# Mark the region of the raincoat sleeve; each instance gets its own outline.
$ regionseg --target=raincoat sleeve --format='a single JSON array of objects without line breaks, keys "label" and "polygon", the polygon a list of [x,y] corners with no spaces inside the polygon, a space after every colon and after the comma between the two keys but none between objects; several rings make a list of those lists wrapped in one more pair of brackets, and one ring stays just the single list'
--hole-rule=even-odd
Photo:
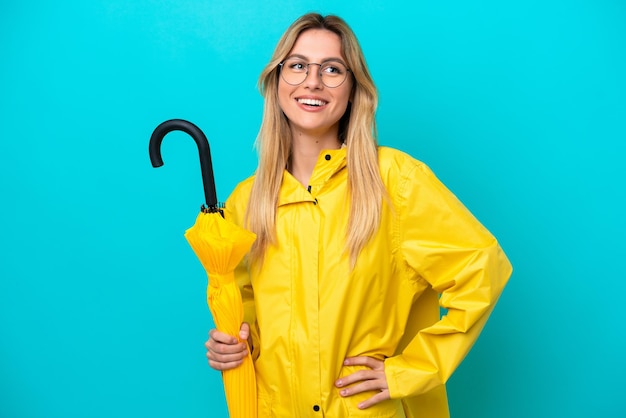
[{"label": "raincoat sleeve", "polygon": [[434,175],[426,165],[413,160],[403,166],[392,197],[398,215],[394,227],[398,240],[397,256],[416,282],[418,288],[430,287],[440,294],[439,304],[448,311],[439,321],[418,331],[399,354],[385,360],[385,370],[391,398],[401,398],[423,394],[436,387],[445,383],[473,345],[484,325],[512,271],[511,265],[496,240]]},{"label": "raincoat sleeve", "polygon": [[243,321],[250,325],[250,342],[252,358],[256,360],[259,354],[259,337],[258,326],[256,320],[256,313],[254,299],[254,292],[250,280],[249,271],[247,265],[244,259],[237,267],[235,271],[235,279],[241,292],[244,313],[244,317]]},{"label": "raincoat sleeve", "polygon": [[[244,312],[244,317],[243,321],[250,325],[252,346],[252,355],[255,360],[258,356],[258,329],[256,325],[256,314],[253,289],[250,278],[247,257],[243,257],[245,258],[239,263],[234,272],[236,282],[239,288],[241,293]],[[226,202],[224,210],[224,218],[244,228],[245,205],[243,204],[245,200],[241,198],[241,184],[233,193]]]}]

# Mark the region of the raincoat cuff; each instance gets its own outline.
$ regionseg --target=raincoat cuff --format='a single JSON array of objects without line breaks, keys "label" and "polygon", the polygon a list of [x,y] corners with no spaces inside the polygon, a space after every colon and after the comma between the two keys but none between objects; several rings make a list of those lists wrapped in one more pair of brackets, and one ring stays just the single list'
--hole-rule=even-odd
[{"label": "raincoat cuff", "polygon": [[420,395],[429,391],[438,386],[445,384],[441,380],[436,369],[419,368],[414,365],[409,363],[402,355],[396,356],[385,359],[385,373],[391,399],[397,399]]}]

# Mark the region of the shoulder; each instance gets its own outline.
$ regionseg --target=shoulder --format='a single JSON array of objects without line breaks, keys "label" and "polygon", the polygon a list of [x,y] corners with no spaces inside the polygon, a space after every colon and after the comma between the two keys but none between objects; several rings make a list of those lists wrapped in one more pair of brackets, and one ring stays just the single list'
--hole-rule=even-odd
[{"label": "shoulder", "polygon": [[249,198],[254,180],[255,176],[253,175],[242,181],[235,187],[225,204],[225,211],[228,217],[237,223],[241,223],[245,215],[248,204]]},{"label": "shoulder", "polygon": [[440,180],[427,164],[419,160],[404,152],[388,147],[379,147],[379,167],[382,180],[387,190],[388,195],[395,204],[408,204],[411,202],[436,200],[434,196],[445,195],[453,195]]},{"label": "shoulder", "polygon": [[229,197],[228,201],[236,201],[243,200],[247,201],[252,188],[253,183],[256,175],[253,175],[240,182],[239,182]]},{"label": "shoulder", "polygon": [[416,159],[410,155],[400,150],[390,147],[382,146],[378,148],[378,156],[381,173],[391,170],[396,170],[413,168],[415,167],[425,165],[422,161]]},{"label": "shoulder", "polygon": [[389,147],[378,147],[379,169],[383,182],[388,188],[400,185],[398,184],[404,182],[414,177],[416,172],[431,172],[426,164],[406,153],[397,149]]}]

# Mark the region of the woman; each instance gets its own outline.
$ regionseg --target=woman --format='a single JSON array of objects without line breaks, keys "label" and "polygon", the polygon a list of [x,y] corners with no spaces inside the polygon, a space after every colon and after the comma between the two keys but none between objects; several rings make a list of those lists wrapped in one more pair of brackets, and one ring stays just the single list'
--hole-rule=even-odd
[{"label": "woman", "polygon": [[[448,417],[445,382],[473,344],[511,273],[511,266],[495,239],[437,179],[424,164],[399,151],[376,145],[375,113],[378,97],[356,37],[346,23],[338,17],[306,14],[291,25],[280,40],[271,60],[260,76],[260,87],[265,100],[264,117],[258,138],[259,164],[256,175],[239,184],[226,203],[226,217],[258,234],[248,258],[236,271],[247,312],[238,339],[213,329],[206,344],[209,364],[218,371],[237,367],[247,353],[246,340],[250,340],[257,378],[259,417],[331,416],[394,417]],[[440,319],[440,305],[448,310]]]}]

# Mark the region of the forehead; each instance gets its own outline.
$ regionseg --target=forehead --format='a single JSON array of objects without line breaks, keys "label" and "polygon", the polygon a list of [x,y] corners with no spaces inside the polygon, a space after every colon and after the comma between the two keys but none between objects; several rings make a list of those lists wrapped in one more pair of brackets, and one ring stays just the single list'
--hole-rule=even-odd
[{"label": "forehead", "polygon": [[310,29],[301,33],[298,37],[289,55],[301,55],[312,61],[321,61],[330,58],[343,58],[340,36],[335,33],[325,29]]}]

